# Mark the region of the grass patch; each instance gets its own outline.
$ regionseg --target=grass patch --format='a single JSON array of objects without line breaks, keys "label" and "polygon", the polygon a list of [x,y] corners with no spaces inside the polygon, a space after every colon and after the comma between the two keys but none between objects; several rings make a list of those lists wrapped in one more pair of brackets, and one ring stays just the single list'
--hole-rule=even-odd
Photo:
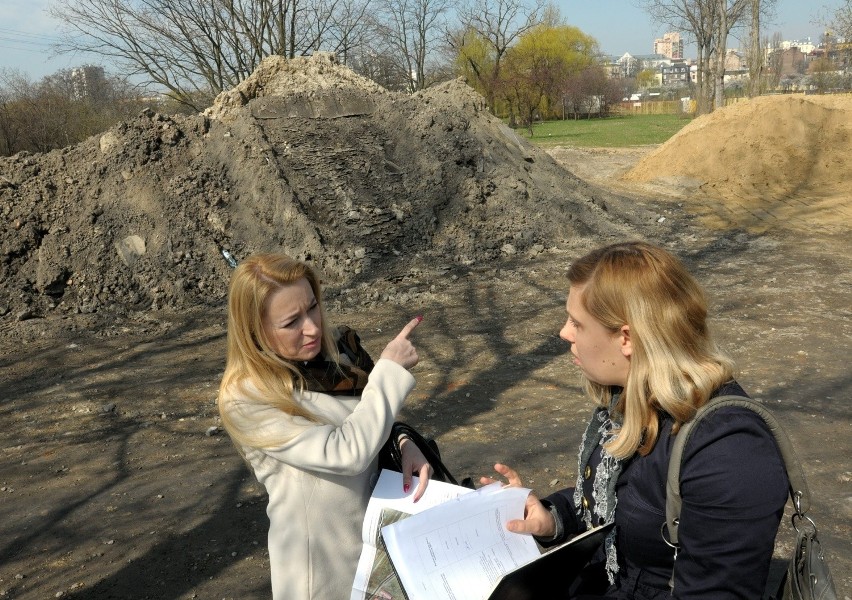
[{"label": "grass patch", "polygon": [[691,119],[676,115],[629,115],[623,116],[578,120],[550,121],[534,125],[532,138],[526,129],[518,128],[516,132],[539,146],[624,147],[654,144],[660,144],[666,141],[688,123]]}]

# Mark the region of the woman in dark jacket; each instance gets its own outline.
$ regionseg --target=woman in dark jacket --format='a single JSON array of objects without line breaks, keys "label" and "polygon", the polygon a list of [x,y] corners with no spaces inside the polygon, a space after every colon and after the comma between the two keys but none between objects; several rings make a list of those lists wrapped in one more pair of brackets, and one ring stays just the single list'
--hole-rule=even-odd
[{"label": "woman in dark jacket", "polygon": [[[733,366],[712,341],[706,324],[706,301],[699,285],[674,256],[661,248],[640,242],[614,244],[594,251],[573,263],[569,270],[568,319],[559,336],[570,343],[573,360],[583,374],[585,389],[597,406],[581,442],[577,485],[540,500],[530,494],[524,519],[509,522],[508,530],[535,535],[543,545],[557,544],[589,528],[614,521],[616,525],[596,560],[572,586],[571,597],[645,600],[667,598],[719,600],[760,598],[767,578],[776,533],[789,490],[784,465],[773,438],[760,417],[744,408],[722,408],[699,424],[685,450],[681,476],[682,509],[679,528],[680,547],[677,552],[665,540],[665,483],[673,436],[711,397],[724,394],[747,395],[733,379]],[[494,468],[513,485],[521,485],[520,477],[512,468],[499,464]]]}]

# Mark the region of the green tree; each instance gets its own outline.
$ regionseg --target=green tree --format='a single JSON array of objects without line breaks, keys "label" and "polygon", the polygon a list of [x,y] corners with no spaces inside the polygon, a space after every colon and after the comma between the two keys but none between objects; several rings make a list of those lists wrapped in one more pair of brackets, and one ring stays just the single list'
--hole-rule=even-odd
[{"label": "green tree", "polygon": [[557,106],[561,106],[564,83],[570,77],[597,63],[598,47],[596,40],[575,27],[566,25],[555,26],[542,24],[531,29],[521,36],[506,54],[505,64],[500,79],[499,88],[513,115],[517,114],[523,124],[531,129],[536,112],[543,115],[551,114]]},{"label": "green tree", "polygon": [[638,73],[636,79],[638,85],[640,89],[646,89],[653,86],[656,81],[656,72],[652,69],[644,69]]},{"label": "green tree", "polygon": [[491,51],[491,47],[486,38],[482,37],[472,26],[451,34],[449,43],[455,55],[455,65],[459,76],[463,77],[469,85],[486,97],[493,96],[492,92],[494,85],[492,78],[495,69],[494,65],[495,57]]},{"label": "green tree", "polygon": [[[493,110],[501,75],[502,62],[510,47],[526,32],[542,23],[542,14],[545,10],[544,0],[535,0],[533,5],[529,6],[522,0],[470,0],[470,3],[462,7],[458,12],[458,17],[461,23],[460,28],[448,35],[448,43],[458,58],[456,62],[462,65],[462,73],[473,77],[469,82],[485,96],[489,106]],[[551,18],[555,9],[546,11]]]}]

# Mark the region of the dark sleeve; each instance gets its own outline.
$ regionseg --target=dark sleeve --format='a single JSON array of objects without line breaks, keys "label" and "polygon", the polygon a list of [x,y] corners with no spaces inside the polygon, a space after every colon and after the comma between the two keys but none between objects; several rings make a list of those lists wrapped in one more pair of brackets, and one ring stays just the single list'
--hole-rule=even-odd
[{"label": "dark sleeve", "polygon": [[542,499],[542,504],[549,510],[555,510],[557,517],[562,525],[561,530],[561,535],[551,540],[543,540],[536,538],[542,546],[547,547],[562,543],[581,532],[585,530],[585,525],[582,523],[577,515],[574,502],[574,494],[575,488],[571,487],[556,492]]},{"label": "dark sleeve", "polygon": [[773,437],[760,417],[746,408],[722,408],[699,423],[685,450],[681,478],[682,509],[679,530],[680,547],[674,567],[674,597],[683,600],[720,600],[748,598],[760,598],[764,589],[779,523],[788,494],[788,482],[784,465]]},{"label": "dark sleeve", "polygon": [[369,374],[374,367],[374,362],[369,354],[362,344],[359,336],[354,330],[347,326],[343,325],[338,327],[338,348],[339,352],[346,354],[354,365]]}]

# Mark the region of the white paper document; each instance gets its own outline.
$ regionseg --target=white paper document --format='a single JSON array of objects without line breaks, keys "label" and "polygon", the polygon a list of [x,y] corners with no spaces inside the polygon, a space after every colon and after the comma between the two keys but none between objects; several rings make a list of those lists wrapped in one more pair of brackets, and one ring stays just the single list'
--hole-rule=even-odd
[{"label": "white paper document", "polygon": [[382,536],[389,555],[409,600],[485,600],[503,575],[539,557],[541,553],[532,536],[509,532],[505,526],[510,519],[523,519],[525,502],[530,490],[525,488],[505,487],[498,482],[472,492],[446,501],[428,510],[383,527]]},{"label": "white paper document", "polygon": [[394,571],[378,539],[382,526],[421,512],[464,494],[473,493],[471,489],[439,481],[430,481],[423,496],[415,504],[412,499],[420,480],[414,476],[408,493],[403,493],[402,474],[394,471],[382,470],[367,507],[362,530],[363,547],[354,582],[350,600],[369,600],[374,598],[384,600],[396,600],[404,598]]}]

